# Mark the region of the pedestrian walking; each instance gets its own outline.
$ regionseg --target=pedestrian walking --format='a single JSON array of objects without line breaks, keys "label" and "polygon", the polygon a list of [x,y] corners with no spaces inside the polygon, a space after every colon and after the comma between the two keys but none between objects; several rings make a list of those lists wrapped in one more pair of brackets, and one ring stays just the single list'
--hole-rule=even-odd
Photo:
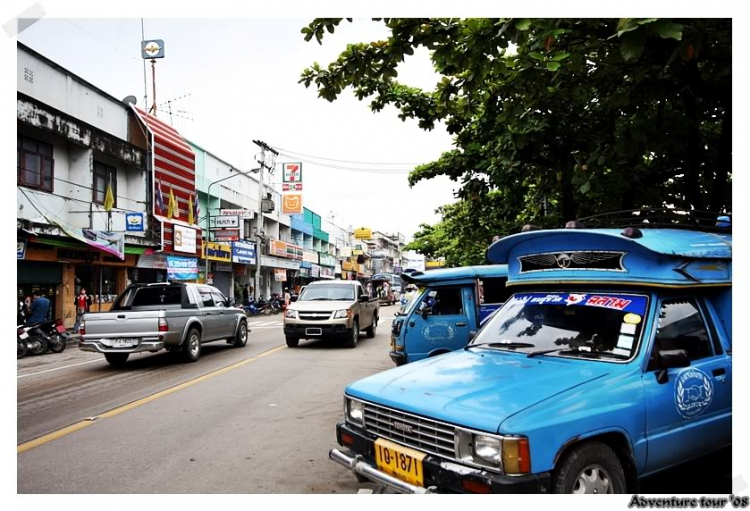
[{"label": "pedestrian walking", "polygon": [[291,295],[289,291],[289,288],[288,287],[284,289],[284,299],[285,305],[287,308],[290,304],[291,300]]},{"label": "pedestrian walking", "polygon": [[87,295],[85,288],[81,287],[79,293],[74,300],[74,304],[76,308],[76,319],[74,327],[74,332],[77,333],[79,332],[83,314],[90,311],[89,310],[92,301],[90,296]]},{"label": "pedestrian walking", "polygon": [[250,288],[249,284],[245,284],[242,291],[243,300],[243,304],[249,304]]}]

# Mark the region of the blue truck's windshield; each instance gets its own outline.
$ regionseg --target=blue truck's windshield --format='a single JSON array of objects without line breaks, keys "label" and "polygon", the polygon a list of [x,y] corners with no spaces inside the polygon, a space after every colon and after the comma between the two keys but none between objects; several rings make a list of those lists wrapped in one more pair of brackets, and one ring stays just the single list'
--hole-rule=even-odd
[{"label": "blue truck's windshield", "polygon": [[630,359],[637,347],[649,298],[642,295],[590,293],[556,293],[525,293],[513,295],[501,310],[491,318],[469,347],[480,346],[492,349],[502,349],[554,356],[568,356],[603,359]]}]

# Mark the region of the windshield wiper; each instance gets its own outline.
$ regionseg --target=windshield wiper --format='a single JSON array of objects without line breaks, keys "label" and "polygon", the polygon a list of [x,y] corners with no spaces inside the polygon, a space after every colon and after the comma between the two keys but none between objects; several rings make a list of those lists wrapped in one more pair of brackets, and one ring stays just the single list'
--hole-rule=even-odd
[{"label": "windshield wiper", "polygon": [[594,352],[576,349],[570,349],[559,348],[555,349],[551,349],[535,351],[528,354],[528,358],[533,358],[537,356],[556,352],[561,355],[573,355],[591,359],[600,359],[604,356],[615,358],[624,359],[625,357],[606,352]]},{"label": "windshield wiper", "polygon": [[530,343],[520,342],[510,342],[506,343],[500,342],[487,342],[489,343],[474,344],[470,344],[464,347],[464,350],[467,350],[473,347],[477,347],[486,346],[493,347],[514,349],[521,348],[532,348],[536,346]]}]

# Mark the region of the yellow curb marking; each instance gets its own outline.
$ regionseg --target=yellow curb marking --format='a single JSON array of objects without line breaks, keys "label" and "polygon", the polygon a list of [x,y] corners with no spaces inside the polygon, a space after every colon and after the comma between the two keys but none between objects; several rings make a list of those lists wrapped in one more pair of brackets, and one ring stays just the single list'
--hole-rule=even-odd
[{"label": "yellow curb marking", "polygon": [[285,344],[263,352],[253,357],[248,358],[185,382],[100,414],[92,419],[84,420],[24,443],[17,446],[17,453],[19,454],[72,433],[98,422],[98,420],[110,418],[158,399],[220,375],[287,348]]}]

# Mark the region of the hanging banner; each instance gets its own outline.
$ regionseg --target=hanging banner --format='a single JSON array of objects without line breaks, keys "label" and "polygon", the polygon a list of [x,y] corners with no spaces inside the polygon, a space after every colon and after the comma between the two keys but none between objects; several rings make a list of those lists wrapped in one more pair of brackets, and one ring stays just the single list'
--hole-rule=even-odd
[{"label": "hanging banner", "polygon": [[298,162],[294,163],[283,163],[283,183],[302,182],[301,171],[301,163]]},{"label": "hanging banner", "polygon": [[57,225],[69,236],[93,247],[115,256],[122,260],[125,260],[124,247],[124,234],[105,231],[96,231],[88,229],[83,229],[59,222],[53,222]]},{"label": "hanging banner", "polygon": [[188,258],[176,256],[167,256],[167,274],[169,280],[198,280],[198,262],[197,258]]},{"label": "hanging banner", "polygon": [[292,194],[290,193],[282,195],[282,214],[290,215],[295,214],[303,214],[302,198],[302,194]]}]

